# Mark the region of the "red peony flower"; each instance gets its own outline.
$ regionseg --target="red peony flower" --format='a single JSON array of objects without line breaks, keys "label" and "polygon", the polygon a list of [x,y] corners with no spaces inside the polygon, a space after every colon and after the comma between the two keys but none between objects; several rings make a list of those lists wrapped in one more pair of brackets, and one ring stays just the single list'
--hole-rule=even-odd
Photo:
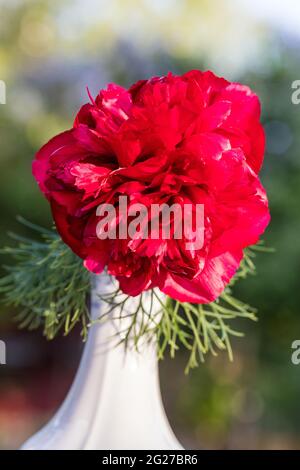
[{"label": "red peony flower", "polygon": [[[101,273],[106,266],[108,271],[117,278],[123,291],[133,297],[147,289],[157,287],[166,294],[181,301],[208,303],[217,298],[235,273],[243,256],[243,248],[256,243],[270,220],[266,193],[257,176],[262,164],[265,144],[264,132],[260,122],[260,105],[258,97],[247,87],[215,76],[212,72],[191,71],[181,76],[168,75],[164,77],[140,81],[127,90],[114,84],[101,91],[95,100],[81,108],[71,129],[55,137],[39,150],[33,163],[33,173],[41,189],[49,200],[57,229],[63,239],[84,262],[85,267],[95,273]],[[99,218],[96,213],[97,207],[104,203],[112,203],[118,212],[114,224],[120,224],[119,196],[125,196],[129,207],[137,202],[149,207],[153,204],[204,204],[204,245],[198,249],[187,248],[186,239],[143,238],[110,239],[100,240],[95,233]]]}]

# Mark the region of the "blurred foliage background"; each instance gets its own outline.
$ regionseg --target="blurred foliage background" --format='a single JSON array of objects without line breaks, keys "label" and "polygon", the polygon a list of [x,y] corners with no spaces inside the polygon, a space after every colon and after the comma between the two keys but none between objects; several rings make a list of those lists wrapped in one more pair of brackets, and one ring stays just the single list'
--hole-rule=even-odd
[{"label": "blurred foliage background", "polygon": [[[299,241],[300,225],[299,209],[300,187],[300,105],[291,104],[292,82],[300,78],[300,7],[292,0],[284,2],[283,13],[279,13],[280,2],[235,0],[54,0],[0,0],[0,79],[5,81],[7,89],[7,105],[0,105],[0,245],[8,244],[7,230],[24,231],[15,220],[17,214],[45,226],[51,226],[50,212],[31,175],[31,161],[35,152],[47,139],[69,127],[79,106],[87,101],[86,85],[95,94],[111,80],[125,86],[139,79],[168,72],[181,73],[193,68],[205,69],[210,68],[216,73],[249,85],[261,96],[264,124],[267,135],[267,148],[262,180],[268,191],[272,217],[272,222],[264,237],[267,244],[275,248],[276,254],[261,254],[257,260],[258,275],[236,286],[236,294],[259,309],[259,323],[242,325],[247,337],[234,342],[235,360],[230,364],[225,355],[210,359],[187,377],[183,374],[185,355],[161,363],[162,392],[167,411],[176,434],[187,448],[296,448],[300,449],[300,368],[291,363],[291,343],[300,337],[300,245]],[[76,369],[82,348],[78,333],[47,343],[38,332],[19,331],[13,321],[15,312],[0,307],[0,338],[7,342],[7,365],[0,366],[0,448],[15,448],[46,422],[65,396]],[[268,7],[273,14],[268,18]]]}]

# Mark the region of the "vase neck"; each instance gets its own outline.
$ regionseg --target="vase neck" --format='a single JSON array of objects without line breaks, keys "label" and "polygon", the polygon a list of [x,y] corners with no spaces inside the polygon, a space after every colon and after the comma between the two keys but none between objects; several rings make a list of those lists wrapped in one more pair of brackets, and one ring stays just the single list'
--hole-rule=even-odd
[{"label": "vase neck", "polygon": [[[147,325],[153,332],[153,338],[146,337],[141,336],[136,344],[137,349],[141,352],[150,348],[142,345],[146,343],[156,344],[155,327],[161,319],[162,311],[162,306],[166,297],[157,289],[147,291],[140,295],[133,297],[128,296],[120,292],[114,300],[113,306],[111,300],[117,289],[117,283],[113,278],[105,273],[93,277],[92,281],[91,304],[91,317],[94,324],[91,329],[97,340],[98,347],[102,343],[108,346],[110,344],[114,346],[117,344],[125,343],[126,334],[134,322],[135,325],[127,339],[126,344],[130,347],[139,336],[143,326]],[[106,298],[110,298],[109,302]]]}]

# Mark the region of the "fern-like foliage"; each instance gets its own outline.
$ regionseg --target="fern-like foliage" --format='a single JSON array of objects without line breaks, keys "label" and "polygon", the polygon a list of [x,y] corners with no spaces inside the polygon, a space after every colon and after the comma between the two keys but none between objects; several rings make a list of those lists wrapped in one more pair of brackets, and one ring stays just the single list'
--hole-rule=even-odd
[{"label": "fern-like foliage", "polygon": [[19,220],[39,235],[39,240],[28,238],[14,234],[9,236],[17,242],[17,246],[7,247],[0,251],[4,254],[10,256],[12,264],[3,266],[7,274],[0,279],[0,288],[1,300],[8,306],[17,307],[19,312],[16,317],[21,328],[34,329],[42,326],[44,335],[49,339],[53,339],[61,330],[65,334],[69,333],[79,321],[82,326],[81,332],[84,339],[86,339],[89,320],[89,314],[88,301],[90,289],[90,274],[82,267],[82,260],[75,255],[63,242],[56,231],[45,229],[19,218]]}]

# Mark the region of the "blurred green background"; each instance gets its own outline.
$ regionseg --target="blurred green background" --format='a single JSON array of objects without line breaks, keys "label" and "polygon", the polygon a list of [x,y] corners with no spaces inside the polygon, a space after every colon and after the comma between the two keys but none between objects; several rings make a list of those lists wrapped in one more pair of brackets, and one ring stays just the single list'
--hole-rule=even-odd
[{"label": "blurred green background", "polygon": [[[5,105],[0,104],[0,245],[8,244],[7,230],[23,231],[14,218],[19,214],[32,221],[47,226],[51,225],[50,211],[31,176],[31,161],[35,152],[48,138],[72,125],[73,118],[80,105],[87,101],[86,85],[95,94],[111,80],[125,86],[139,79],[168,72],[181,73],[193,68],[211,69],[216,73],[249,85],[261,96],[263,113],[262,117],[267,135],[267,148],[264,167],[261,177],[269,195],[272,222],[264,237],[267,245],[275,248],[276,254],[261,254],[257,260],[258,275],[236,286],[235,294],[258,308],[260,321],[255,324],[241,324],[247,338],[234,341],[234,363],[229,363],[225,354],[211,359],[187,376],[183,374],[186,357],[182,352],[174,361],[166,360],[160,365],[163,397],[169,417],[175,432],[186,448],[205,448],[300,449],[300,366],[291,364],[291,343],[300,337],[300,244],[299,240],[300,226],[300,105],[291,104],[292,82],[300,78],[300,10],[296,1],[188,0],[0,0],[0,79],[6,83],[7,93]],[[77,366],[82,348],[78,332],[49,343],[37,332],[19,331],[13,321],[15,312],[1,307],[0,324],[0,339],[7,342],[7,365],[0,365],[0,448],[15,448],[46,422],[65,396]]]}]

